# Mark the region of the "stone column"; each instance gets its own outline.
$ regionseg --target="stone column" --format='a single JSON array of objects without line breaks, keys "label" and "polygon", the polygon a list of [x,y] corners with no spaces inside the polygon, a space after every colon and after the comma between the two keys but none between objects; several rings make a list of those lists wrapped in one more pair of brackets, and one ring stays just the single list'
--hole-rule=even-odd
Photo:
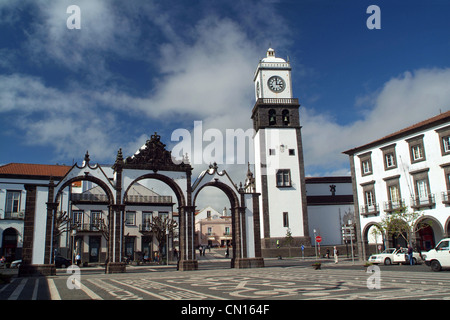
[{"label": "stone column", "polygon": [[196,260],[194,244],[195,218],[195,206],[185,206],[180,208],[180,253],[179,270],[183,271],[196,270],[198,269],[198,261]]}]

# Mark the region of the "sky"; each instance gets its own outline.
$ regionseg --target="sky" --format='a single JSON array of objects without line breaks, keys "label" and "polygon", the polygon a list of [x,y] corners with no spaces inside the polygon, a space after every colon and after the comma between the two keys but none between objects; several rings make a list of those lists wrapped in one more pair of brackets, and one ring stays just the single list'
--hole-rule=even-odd
[{"label": "sky", "polygon": [[[299,98],[306,176],[350,175],[349,159],[341,152],[363,144],[450,109],[450,2],[446,0],[412,1],[388,0],[258,0],[126,1],[104,0],[0,0],[0,164],[18,163],[66,164],[81,163],[87,150],[93,163],[112,164],[120,147],[125,157],[133,155],[155,131],[171,151],[179,141],[172,141],[172,135],[178,129],[193,133],[195,123],[200,123],[203,131],[224,133],[228,129],[252,129],[251,112],[255,102],[253,76],[259,60],[264,58],[269,47],[275,48],[276,56],[291,61],[293,96]],[[219,169],[225,169],[237,184],[245,179],[246,165],[224,160]],[[370,5],[378,5],[380,29],[369,29],[367,23],[374,13],[366,11]],[[74,11],[66,11],[71,4],[79,7],[80,29],[67,28]],[[207,156],[204,162],[194,166],[194,178],[210,164]],[[210,143],[205,134],[202,152]]]}]

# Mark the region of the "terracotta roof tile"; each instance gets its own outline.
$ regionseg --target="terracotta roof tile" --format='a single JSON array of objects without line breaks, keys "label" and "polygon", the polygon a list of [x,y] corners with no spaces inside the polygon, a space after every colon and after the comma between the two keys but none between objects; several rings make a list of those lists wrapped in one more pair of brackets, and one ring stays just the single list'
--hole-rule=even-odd
[{"label": "terracotta roof tile", "polygon": [[3,175],[38,176],[47,177],[63,177],[71,168],[70,166],[58,165],[51,165],[33,164],[15,163],[11,163],[1,166],[0,167],[0,174]]}]

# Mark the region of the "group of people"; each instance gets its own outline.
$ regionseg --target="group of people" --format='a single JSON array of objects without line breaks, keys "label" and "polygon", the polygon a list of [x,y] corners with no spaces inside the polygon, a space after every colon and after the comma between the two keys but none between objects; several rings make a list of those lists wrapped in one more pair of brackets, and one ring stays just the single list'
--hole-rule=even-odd
[{"label": "group of people", "polygon": [[208,249],[210,253],[211,248],[210,245],[208,245],[205,247],[202,245],[200,245],[198,249],[199,249],[200,256],[205,256],[206,250],[207,249]]}]

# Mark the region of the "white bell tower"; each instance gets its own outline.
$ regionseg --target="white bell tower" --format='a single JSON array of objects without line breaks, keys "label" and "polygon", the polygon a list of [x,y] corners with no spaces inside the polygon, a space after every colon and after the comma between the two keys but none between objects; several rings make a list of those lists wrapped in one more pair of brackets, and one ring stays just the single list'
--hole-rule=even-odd
[{"label": "white bell tower", "polygon": [[252,112],[252,118],[255,131],[254,141],[255,153],[255,191],[261,194],[260,200],[262,248],[275,248],[278,240],[283,241],[289,229],[294,240],[292,246],[311,245],[308,229],[308,222],[303,154],[300,123],[298,110],[300,106],[297,98],[293,98],[290,63],[283,59],[276,57],[273,49],[269,47],[266,58],[259,61],[254,77],[256,102]]}]

